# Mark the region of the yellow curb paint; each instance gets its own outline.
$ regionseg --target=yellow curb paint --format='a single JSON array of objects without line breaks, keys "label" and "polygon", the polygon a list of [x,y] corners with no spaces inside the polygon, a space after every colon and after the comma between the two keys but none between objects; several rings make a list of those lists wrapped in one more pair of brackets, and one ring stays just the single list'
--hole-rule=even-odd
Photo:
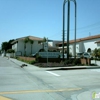
[{"label": "yellow curb paint", "polygon": [[[26,91],[28,90],[24,91],[19,91],[7,92],[0,92],[0,95],[9,94],[19,94],[32,93],[36,93],[49,92],[58,92],[71,91],[76,91],[81,89],[83,88],[71,88],[69,89],[61,89],[55,90],[57,89],[53,90],[30,90]],[[0,100],[1,100],[1,99],[0,98]]]},{"label": "yellow curb paint", "polygon": [[0,100],[13,100],[2,96],[0,96]]}]

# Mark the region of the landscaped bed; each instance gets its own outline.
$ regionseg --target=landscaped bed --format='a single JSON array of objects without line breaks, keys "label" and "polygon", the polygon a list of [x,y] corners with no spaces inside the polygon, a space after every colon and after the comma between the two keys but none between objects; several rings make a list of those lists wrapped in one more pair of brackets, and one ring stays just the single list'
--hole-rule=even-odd
[{"label": "landscaped bed", "polygon": [[80,65],[80,60],[78,59],[71,59],[63,61],[61,60],[63,59],[51,59],[53,60],[49,59],[48,58],[48,62],[47,64],[47,59],[44,59],[43,62],[39,61],[43,58],[38,59],[38,61],[36,61],[36,59],[32,57],[24,57],[20,56],[22,57],[17,57],[18,60],[31,64],[36,66],[45,68],[46,67],[59,67],[64,66],[62,67],[69,66]]},{"label": "landscaped bed", "polygon": [[[73,59],[75,58],[70,58],[68,61],[67,59],[64,61],[62,61],[62,59],[57,60],[59,59],[56,60],[55,58],[55,60],[51,62],[51,60],[50,62],[48,58],[48,63],[46,58],[44,62],[39,62],[39,58],[37,62],[36,59],[32,57],[18,57],[17,59],[30,64],[43,68],[44,68],[48,67],[46,68],[53,67],[63,67],[76,66],[77,65],[78,66],[82,65],[80,66],[88,65],[92,65],[87,63],[86,65],[85,57],[83,60],[79,58]],[[41,57],[40,59],[42,59]],[[87,59],[86,58],[86,60],[87,60]],[[85,62],[85,63],[84,64],[84,62]]]},{"label": "landscaped bed", "polygon": [[33,65],[44,68],[49,67],[59,67],[63,66],[67,66],[69,65],[64,65],[64,63],[51,62],[47,62],[49,63],[36,63]]}]

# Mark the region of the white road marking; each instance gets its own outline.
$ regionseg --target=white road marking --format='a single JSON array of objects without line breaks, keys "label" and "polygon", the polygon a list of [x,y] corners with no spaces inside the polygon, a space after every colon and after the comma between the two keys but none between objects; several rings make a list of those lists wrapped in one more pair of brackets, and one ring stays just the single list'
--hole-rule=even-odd
[{"label": "white road marking", "polygon": [[56,76],[61,76],[57,74],[49,71],[46,71],[46,72]]},{"label": "white road marking", "polygon": [[90,70],[93,71],[100,72],[100,69],[94,69]]}]

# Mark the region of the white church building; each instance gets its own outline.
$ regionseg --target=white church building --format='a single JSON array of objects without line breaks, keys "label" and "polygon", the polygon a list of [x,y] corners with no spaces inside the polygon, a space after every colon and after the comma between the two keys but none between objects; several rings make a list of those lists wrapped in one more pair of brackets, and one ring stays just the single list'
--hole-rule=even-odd
[{"label": "white church building", "polygon": [[[28,38],[34,41],[32,44],[29,42],[26,43],[26,47],[25,48],[25,43],[24,41],[26,37],[19,38],[12,42],[12,49],[14,49],[16,54],[17,55],[24,56],[26,52],[26,56],[29,56],[31,54],[35,54],[33,53],[39,52],[40,49],[44,49],[45,48],[42,42],[41,44],[41,41],[43,41],[43,38],[36,37],[32,36],[27,36]],[[76,53],[83,52],[87,52],[89,48],[92,52],[95,48],[100,48],[100,35],[94,35],[96,36],[91,36],[78,39],[76,39]],[[60,41],[50,40],[52,41],[48,41],[48,48],[50,49],[47,49],[55,52],[56,51],[61,51],[62,53],[62,41]],[[69,46],[69,50],[73,57],[74,55],[74,46],[75,42],[74,40],[70,40],[69,43],[70,43]],[[67,44],[65,41],[64,46],[64,50],[66,53],[67,49]]]},{"label": "white church building", "polygon": [[[78,39],[76,39],[76,53],[83,52],[87,52],[89,48],[90,49],[91,49],[92,52],[95,48],[100,48],[100,35],[94,35],[96,36],[91,36]],[[75,40],[70,40],[69,43],[70,43],[69,46],[69,50],[72,55],[74,55],[74,48]],[[62,52],[62,42],[61,42],[57,44],[57,48],[58,46]],[[66,53],[67,49],[67,42],[65,42],[64,45],[64,50]]]}]

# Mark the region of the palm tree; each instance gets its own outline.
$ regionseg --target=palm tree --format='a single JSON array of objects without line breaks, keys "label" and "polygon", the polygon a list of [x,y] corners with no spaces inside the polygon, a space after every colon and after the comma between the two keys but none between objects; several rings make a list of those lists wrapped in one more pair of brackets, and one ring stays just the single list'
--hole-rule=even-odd
[{"label": "palm tree", "polygon": [[44,36],[43,41],[44,42],[46,42],[46,38]]},{"label": "palm tree", "polygon": [[31,55],[32,53],[32,44],[35,42],[33,40],[29,39],[29,41],[31,45]]},{"label": "palm tree", "polygon": [[29,40],[29,37],[26,37],[24,41],[24,56],[26,56],[26,44]]},{"label": "palm tree", "polygon": [[45,44],[47,39],[44,37],[42,43],[43,41],[43,50],[44,48],[44,42]]}]

